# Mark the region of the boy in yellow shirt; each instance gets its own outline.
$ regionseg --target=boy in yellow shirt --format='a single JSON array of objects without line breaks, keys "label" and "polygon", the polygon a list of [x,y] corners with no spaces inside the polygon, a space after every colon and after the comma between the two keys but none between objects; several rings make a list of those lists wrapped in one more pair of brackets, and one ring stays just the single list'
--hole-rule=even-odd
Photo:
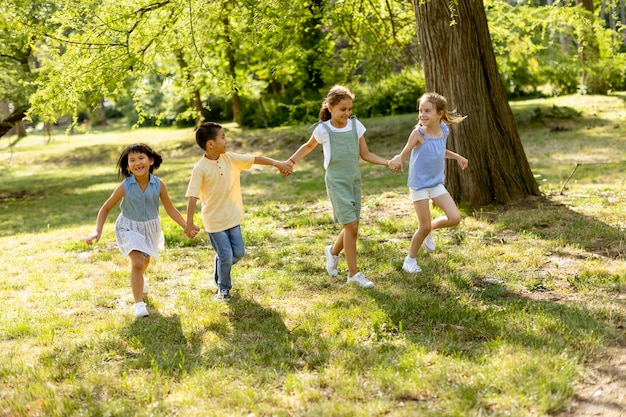
[{"label": "boy in yellow shirt", "polygon": [[231,269],[244,255],[245,249],[240,224],[244,216],[244,210],[240,182],[240,175],[243,170],[251,168],[253,164],[274,166],[285,176],[291,175],[292,168],[289,164],[266,157],[226,152],[226,136],[222,126],[213,122],[204,122],[196,132],[196,143],[205,153],[202,159],[194,166],[186,193],[188,199],[187,210],[187,226],[184,232],[191,237],[195,236],[193,219],[198,198],[201,200],[203,225],[209,236],[211,244],[216,253],[214,278],[218,288],[216,299],[226,301],[230,299],[231,281]]}]

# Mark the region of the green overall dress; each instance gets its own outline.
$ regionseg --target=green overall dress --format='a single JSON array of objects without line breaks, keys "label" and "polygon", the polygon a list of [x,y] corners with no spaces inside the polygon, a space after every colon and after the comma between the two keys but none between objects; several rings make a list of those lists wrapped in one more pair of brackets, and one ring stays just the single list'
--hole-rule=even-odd
[{"label": "green overall dress", "polygon": [[336,132],[331,130],[326,123],[322,123],[329,135],[330,151],[330,159],[326,171],[325,180],[327,192],[333,208],[334,221],[343,225],[360,220],[361,200],[361,175],[359,167],[359,139],[356,124],[356,117],[351,116],[352,130],[345,132]]}]

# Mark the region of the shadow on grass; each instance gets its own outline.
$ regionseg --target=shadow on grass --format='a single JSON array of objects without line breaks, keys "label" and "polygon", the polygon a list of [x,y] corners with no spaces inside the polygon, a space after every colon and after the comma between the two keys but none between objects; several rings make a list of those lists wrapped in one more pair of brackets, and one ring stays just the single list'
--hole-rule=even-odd
[{"label": "shadow on grass", "polygon": [[[577,212],[565,205],[553,200],[539,197],[540,198],[529,198],[504,210],[497,208],[493,211],[486,210],[479,213],[469,214],[501,225],[500,230],[486,239],[485,244],[506,244],[524,234],[531,234],[540,239],[563,242],[570,246],[583,248],[591,254],[612,259],[623,259],[626,255],[626,248],[624,244],[626,236],[622,229],[607,224],[592,217]],[[462,237],[457,243],[462,243]]]},{"label": "shadow on grass", "polygon": [[205,351],[205,358],[214,358],[224,366],[235,367],[247,372],[254,368],[271,369],[278,373],[297,369],[308,368],[313,369],[325,363],[330,354],[326,345],[323,340],[318,340],[316,344],[305,348],[298,343],[298,339],[308,339],[312,336],[307,331],[295,329],[290,331],[286,326],[280,314],[272,309],[263,306],[252,299],[235,296],[228,304],[228,312],[226,316],[232,329],[228,328],[222,324],[211,325],[207,330],[216,332],[226,344],[224,347],[214,346]]}]

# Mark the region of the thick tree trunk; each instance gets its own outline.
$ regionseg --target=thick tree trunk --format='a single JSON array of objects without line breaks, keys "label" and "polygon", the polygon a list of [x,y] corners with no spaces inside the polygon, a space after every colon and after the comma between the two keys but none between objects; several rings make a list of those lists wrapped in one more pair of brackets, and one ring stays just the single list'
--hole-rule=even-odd
[{"label": "thick tree trunk", "polygon": [[[530,196],[541,195],[528,163],[510,107],[498,71],[482,0],[458,0],[454,17],[450,13],[450,2],[441,0],[413,0],[427,90],[438,92],[446,97],[452,109],[458,109],[459,113],[469,117],[459,125],[452,125],[448,145],[450,149],[468,158],[470,166],[463,171],[451,160],[447,161],[446,187],[455,200],[465,199],[474,207],[496,204],[504,204]],[[457,22],[451,25],[452,19]]]}]

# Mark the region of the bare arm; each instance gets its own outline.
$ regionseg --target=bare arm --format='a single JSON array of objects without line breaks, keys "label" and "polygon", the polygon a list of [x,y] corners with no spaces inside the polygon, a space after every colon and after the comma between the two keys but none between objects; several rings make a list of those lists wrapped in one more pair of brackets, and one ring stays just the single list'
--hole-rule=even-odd
[{"label": "bare arm", "polygon": [[291,165],[295,165],[295,163],[307,156],[314,149],[315,149],[318,143],[312,135],[309,140],[300,147],[286,162],[291,162]]},{"label": "bare arm", "polygon": [[274,159],[263,156],[255,156],[254,164],[265,165],[270,165],[276,167],[280,173],[287,176],[290,175],[293,169],[291,164],[284,162],[278,161]]},{"label": "bare arm", "polygon": [[380,165],[389,166],[389,160],[385,159],[370,151],[365,140],[365,136],[364,135],[359,138],[359,149],[360,157],[364,160],[371,163]]},{"label": "bare arm", "polygon": [[458,154],[447,149],[446,148],[445,156],[446,158],[451,159],[455,159],[461,168],[464,169],[468,166],[468,160],[464,157]]},{"label": "bare arm", "polygon": [[86,243],[89,245],[96,243],[100,240],[104,224],[107,218],[109,213],[114,206],[122,199],[125,193],[123,184],[120,184],[113,192],[109,198],[104,202],[99,211],[97,217],[96,231],[91,235],[86,238]]},{"label": "bare arm", "polygon": [[391,160],[390,165],[396,169],[403,169],[403,163],[409,156],[413,148],[417,147],[422,145],[424,141],[424,135],[416,129],[414,129],[409,136],[406,143],[401,152],[397,155]]},{"label": "bare arm", "polygon": [[198,198],[196,197],[190,197],[188,198],[186,214],[187,217],[185,230],[185,234],[190,237],[194,237],[194,230],[199,230],[199,227],[194,225],[194,216]]},{"label": "bare arm", "polygon": [[187,224],[181,213],[179,211],[173,204],[169,196],[167,188],[165,183],[161,180],[160,194],[160,198],[166,211],[171,218],[184,229],[186,229]]}]

